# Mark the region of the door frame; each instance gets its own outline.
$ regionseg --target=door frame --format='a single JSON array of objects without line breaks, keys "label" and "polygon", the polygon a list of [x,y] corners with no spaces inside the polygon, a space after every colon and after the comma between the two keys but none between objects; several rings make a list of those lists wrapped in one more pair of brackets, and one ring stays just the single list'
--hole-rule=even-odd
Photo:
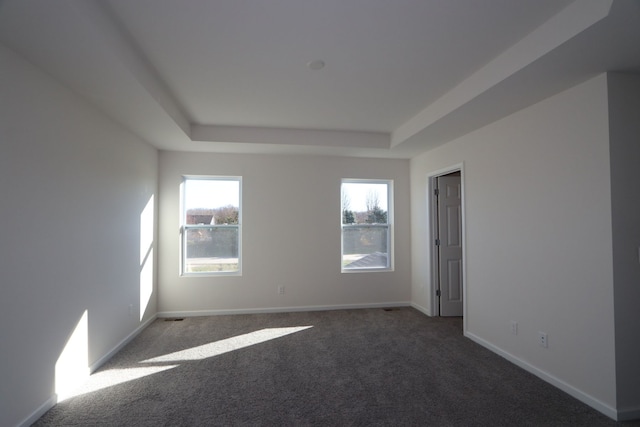
[{"label": "door frame", "polygon": [[431,298],[431,312],[433,316],[440,316],[440,306],[437,294],[437,286],[439,274],[437,247],[435,243],[435,237],[437,234],[437,208],[435,195],[436,179],[441,176],[456,172],[460,172],[461,187],[461,216],[462,228],[461,232],[462,250],[462,268],[463,320],[463,330],[467,331],[467,279],[466,266],[467,262],[466,249],[466,234],[465,181],[464,162],[428,173],[427,176],[427,197],[428,205],[427,209],[428,215],[428,229],[430,242],[429,245],[431,255],[429,260],[431,276],[430,294]]}]

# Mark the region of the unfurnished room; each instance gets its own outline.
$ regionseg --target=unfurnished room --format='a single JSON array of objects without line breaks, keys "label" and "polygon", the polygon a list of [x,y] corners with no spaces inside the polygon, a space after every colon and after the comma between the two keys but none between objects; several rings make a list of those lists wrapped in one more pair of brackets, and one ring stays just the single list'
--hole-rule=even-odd
[{"label": "unfurnished room", "polygon": [[133,426],[260,425],[605,426],[640,424],[640,0],[0,0],[0,426],[128,425]]}]

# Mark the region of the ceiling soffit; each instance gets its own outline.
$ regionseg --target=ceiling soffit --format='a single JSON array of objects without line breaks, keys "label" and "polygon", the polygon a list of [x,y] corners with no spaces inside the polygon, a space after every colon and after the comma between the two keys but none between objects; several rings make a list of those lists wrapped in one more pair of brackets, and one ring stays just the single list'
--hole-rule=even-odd
[{"label": "ceiling soffit", "polygon": [[[634,58],[638,45],[628,40],[640,40],[639,20],[640,7],[630,0],[577,0],[557,13],[415,114],[389,131],[336,128],[304,128],[275,126],[233,125],[223,123],[197,124],[180,99],[131,32],[105,3],[91,0],[60,0],[52,3],[35,0],[6,1],[0,5],[0,40],[89,100],[108,115],[160,149],[192,151],[247,152],[288,152],[355,156],[407,158],[463,135],[611,67],[627,68],[640,66],[624,58]],[[329,70],[307,70],[309,74]],[[39,29],[30,36],[28,29]]]}]

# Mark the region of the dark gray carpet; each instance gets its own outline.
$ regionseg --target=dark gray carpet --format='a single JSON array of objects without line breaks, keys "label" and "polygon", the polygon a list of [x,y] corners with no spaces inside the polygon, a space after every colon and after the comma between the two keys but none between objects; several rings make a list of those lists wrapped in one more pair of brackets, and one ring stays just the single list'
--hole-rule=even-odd
[{"label": "dark gray carpet", "polygon": [[[305,426],[309,425],[338,426],[422,425],[431,426],[596,426],[636,425],[640,423],[616,423],[566,394],[462,336],[462,318],[429,318],[410,307],[390,310],[376,309],[186,318],[182,321],[157,320],[104,366],[90,379],[87,390],[97,389],[100,376],[133,375],[142,368],[166,370],[85,393],[60,403],[41,418],[35,426]],[[313,327],[238,349],[244,339],[249,344],[255,336],[247,334],[267,328],[288,328],[300,326]],[[196,348],[190,353],[171,353]]]}]

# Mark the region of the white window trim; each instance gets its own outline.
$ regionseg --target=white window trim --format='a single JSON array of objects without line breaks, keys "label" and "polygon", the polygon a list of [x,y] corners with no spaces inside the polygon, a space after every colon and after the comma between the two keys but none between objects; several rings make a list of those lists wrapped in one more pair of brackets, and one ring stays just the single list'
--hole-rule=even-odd
[{"label": "white window trim", "polygon": [[[394,181],[391,179],[364,179],[346,178],[341,180],[340,189],[341,198],[340,205],[340,233],[341,237],[340,258],[341,273],[348,273],[394,272],[394,268],[394,205]],[[343,224],[342,185],[345,183],[382,184],[387,184],[387,224]],[[366,268],[357,268],[345,269],[343,265],[344,253],[343,254],[344,244],[344,236],[343,229],[351,227],[387,227],[387,246],[388,254],[386,267]]]},{"label": "white window trim", "polygon": [[[242,215],[243,214],[242,201],[243,182],[241,176],[237,176],[183,175],[180,188],[180,276],[185,277],[231,276],[242,276]],[[239,185],[239,200],[238,225],[221,224],[217,225],[200,225],[202,224],[187,225],[186,220],[185,197],[186,199],[185,182],[188,180],[202,180],[225,181],[238,181]],[[191,229],[197,229],[200,228],[238,228],[238,269],[234,271],[206,272],[185,272],[186,242],[186,230]]]}]

